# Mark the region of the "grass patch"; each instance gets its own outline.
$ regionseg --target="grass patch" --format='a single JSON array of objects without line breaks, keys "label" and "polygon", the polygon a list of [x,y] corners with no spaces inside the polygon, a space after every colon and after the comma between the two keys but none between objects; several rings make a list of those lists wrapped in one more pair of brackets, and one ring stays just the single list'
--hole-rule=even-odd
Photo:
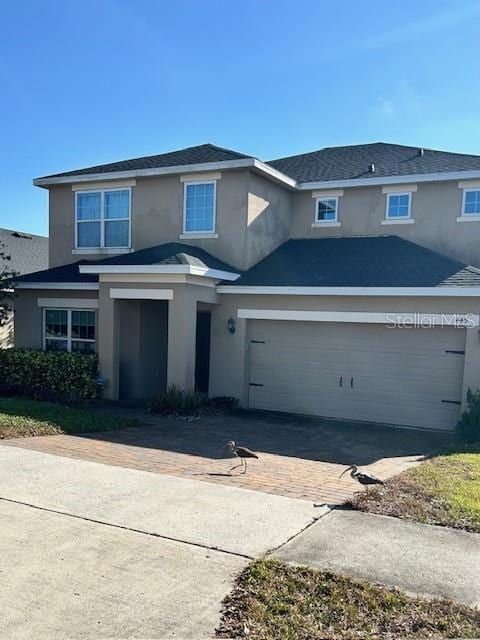
[{"label": "grass patch", "polygon": [[258,640],[318,640],[327,638],[331,640],[423,638],[478,638],[480,634],[480,611],[444,600],[432,600],[410,597],[400,591],[366,583],[330,573],[301,567],[290,567],[278,561],[254,561],[242,572],[231,595],[225,600],[221,625],[217,631],[217,636],[227,638],[254,638]]},{"label": "grass patch", "polygon": [[371,490],[368,495],[365,493],[357,494],[350,503],[357,509],[432,524],[454,527],[480,533],[480,446],[472,447],[442,453],[388,481],[385,486]]},{"label": "grass patch", "polygon": [[95,412],[91,410],[71,407],[55,403],[15,397],[11,398],[0,397],[0,438],[4,439],[8,438],[27,437],[45,435],[84,433],[113,430],[134,425],[136,421]]}]

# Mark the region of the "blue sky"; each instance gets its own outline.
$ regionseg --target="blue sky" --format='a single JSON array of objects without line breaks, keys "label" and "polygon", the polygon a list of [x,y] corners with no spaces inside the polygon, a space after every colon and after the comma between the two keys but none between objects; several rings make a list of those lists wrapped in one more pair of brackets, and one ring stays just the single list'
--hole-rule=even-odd
[{"label": "blue sky", "polygon": [[207,0],[84,0],[0,1],[0,226],[47,234],[47,192],[32,186],[32,178],[50,173],[211,142],[268,159],[334,145],[359,143],[380,140],[480,154],[480,93],[479,70],[480,1],[406,0],[402,1],[244,0],[235,2]]}]

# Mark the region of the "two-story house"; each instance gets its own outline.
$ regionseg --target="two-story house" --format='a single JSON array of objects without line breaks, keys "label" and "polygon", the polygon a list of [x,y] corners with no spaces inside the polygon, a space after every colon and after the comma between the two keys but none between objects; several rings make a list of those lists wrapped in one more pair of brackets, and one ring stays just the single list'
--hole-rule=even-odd
[{"label": "two-story house", "polygon": [[105,398],[146,399],[169,384],[239,398],[244,407],[439,429],[453,429],[468,388],[480,387],[480,179],[480,157],[388,144],[379,143],[322,150],[269,162],[208,144],[161,155],[135,159],[38,178],[33,183],[49,191],[50,269],[18,279],[15,325],[16,346],[80,352],[98,352],[101,371],[106,380]]}]

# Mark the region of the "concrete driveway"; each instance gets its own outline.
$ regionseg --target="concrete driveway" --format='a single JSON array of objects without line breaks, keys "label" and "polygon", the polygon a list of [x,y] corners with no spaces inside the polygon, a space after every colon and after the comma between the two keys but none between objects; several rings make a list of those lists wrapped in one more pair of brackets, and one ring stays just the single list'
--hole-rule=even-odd
[{"label": "concrete driveway", "polygon": [[[384,479],[401,472],[435,449],[445,444],[449,437],[446,433],[399,429],[362,423],[352,423],[258,412],[245,412],[239,415],[207,416],[193,422],[152,416],[124,409],[126,415],[136,417],[146,423],[135,427],[107,433],[97,433],[84,436],[49,436],[5,441],[6,445],[36,450],[62,456],[198,480],[333,505],[344,503],[359,486],[347,476],[338,478],[346,466],[354,463],[364,467]],[[231,473],[232,460],[223,446],[229,439],[256,450],[261,459],[250,462],[247,475],[241,475],[238,470]]]},{"label": "concrete driveway", "polygon": [[314,507],[311,502],[175,477],[55,456],[26,449],[0,445],[0,570],[4,587],[0,604],[3,637],[64,639],[141,638],[211,638],[218,623],[222,599],[230,590],[235,576],[249,560],[276,548],[302,531],[326,511]]}]

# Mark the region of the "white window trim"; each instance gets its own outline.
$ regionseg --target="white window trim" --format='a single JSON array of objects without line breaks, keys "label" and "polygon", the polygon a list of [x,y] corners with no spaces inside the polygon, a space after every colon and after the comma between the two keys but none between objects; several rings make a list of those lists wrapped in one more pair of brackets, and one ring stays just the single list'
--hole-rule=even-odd
[{"label": "white window trim", "polygon": [[98,309],[99,303],[98,298],[76,298],[37,298],[37,306],[50,308],[57,309],[87,310]]},{"label": "white window trim", "polygon": [[[324,196],[315,198],[315,203],[314,222],[312,226],[340,226],[338,218],[339,196]],[[335,219],[331,220],[318,219],[318,206],[320,202],[330,201],[335,200]]]},{"label": "white window trim", "polygon": [[[75,251],[87,252],[92,254],[99,250],[130,250],[132,243],[132,195],[132,191],[131,187],[119,187],[115,188],[93,189],[75,191]],[[114,191],[128,191],[129,195],[129,214],[128,218],[122,218],[106,219],[104,216],[104,207],[105,193]],[[129,225],[128,236],[128,246],[114,247],[105,247],[105,221],[123,221],[128,220]],[[100,193],[101,202],[100,207],[100,216],[99,220],[78,220],[77,215],[78,195],[87,194]],[[95,247],[78,247],[78,223],[92,223],[94,222],[100,222],[100,245]]]},{"label": "white window trim", "polygon": [[[412,191],[399,191],[397,192],[386,193],[386,205],[384,222],[388,222],[391,224],[401,221],[414,221],[411,217],[412,201]],[[408,196],[408,212],[407,216],[397,217],[389,216],[389,210],[390,198],[393,196]]]},{"label": "white window trim", "polygon": [[[81,309],[77,308],[70,309],[65,307],[43,307],[42,312],[43,321],[42,336],[42,345],[43,351],[46,351],[46,341],[49,340],[67,341],[67,352],[71,353],[72,342],[79,342],[94,343],[96,353],[97,349],[97,310],[90,308],[85,308]],[[71,337],[72,313],[75,311],[86,311],[94,313],[95,321],[95,340],[75,338]],[[46,315],[47,311],[67,311],[67,337],[46,337]]]},{"label": "white window trim", "polygon": [[[182,235],[189,238],[198,237],[206,237],[206,235],[210,237],[214,236],[218,236],[215,231],[216,227],[216,204],[217,180],[203,180],[201,181],[185,181],[184,184],[183,218],[183,230]],[[212,229],[200,231],[199,230],[189,231],[186,228],[186,210],[187,190],[188,186],[203,185],[207,185],[212,183],[214,187],[213,206],[213,212]]]},{"label": "white window trim", "polygon": [[466,197],[467,193],[476,192],[480,192],[480,186],[476,188],[474,187],[467,188],[463,188],[462,202],[461,211],[461,215],[456,218],[457,222],[476,221],[480,221],[480,213],[476,213],[472,214],[465,213]]}]

